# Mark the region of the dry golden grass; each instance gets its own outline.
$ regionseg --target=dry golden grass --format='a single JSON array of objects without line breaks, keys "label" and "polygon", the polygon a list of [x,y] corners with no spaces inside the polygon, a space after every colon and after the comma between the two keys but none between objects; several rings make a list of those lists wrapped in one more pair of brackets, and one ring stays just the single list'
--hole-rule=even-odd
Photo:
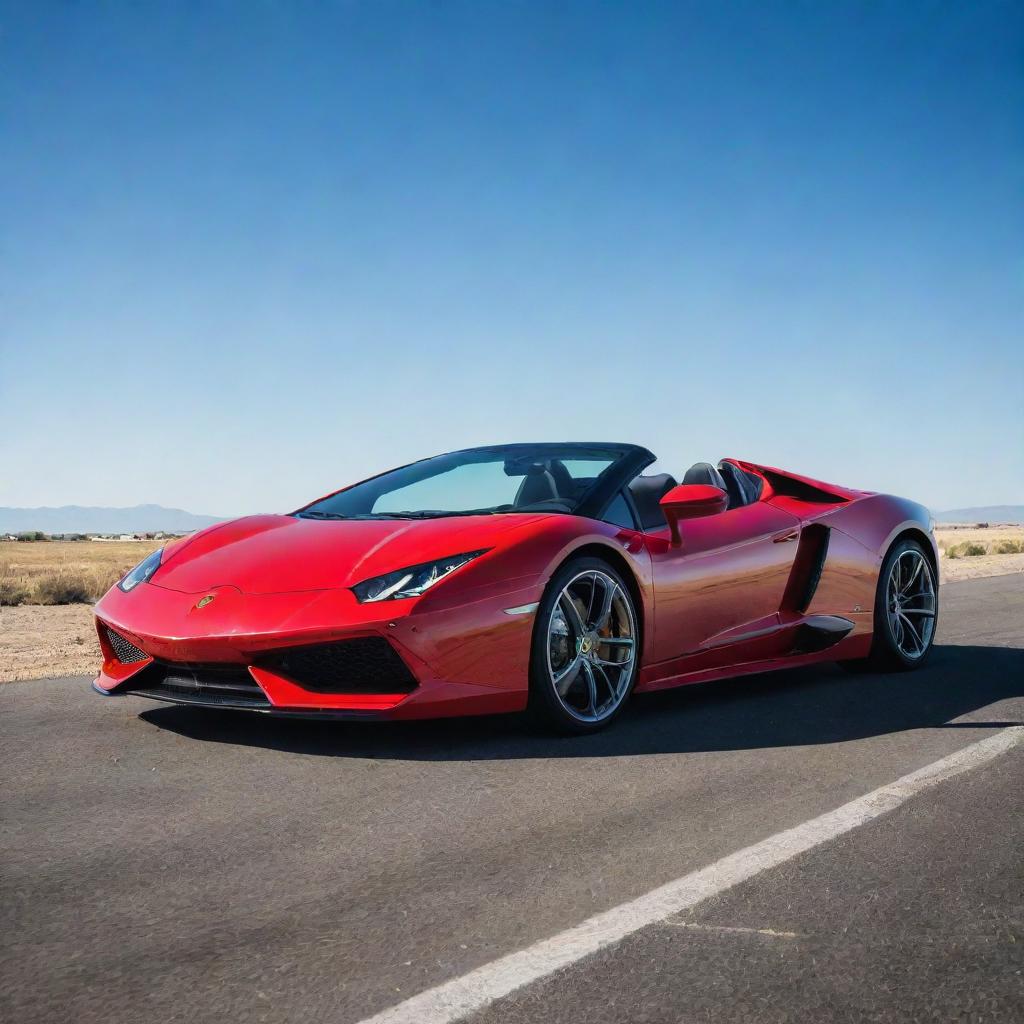
[{"label": "dry golden grass", "polygon": [[0,542],[0,605],[93,603],[123,574],[165,542],[161,541],[122,541],[104,542],[82,541],[8,542]]},{"label": "dry golden grass", "polygon": [[950,559],[967,558],[992,555],[1010,555],[1024,553],[1024,526],[1015,525],[982,527],[978,526],[951,526],[939,525],[936,530],[936,540],[943,556]]}]

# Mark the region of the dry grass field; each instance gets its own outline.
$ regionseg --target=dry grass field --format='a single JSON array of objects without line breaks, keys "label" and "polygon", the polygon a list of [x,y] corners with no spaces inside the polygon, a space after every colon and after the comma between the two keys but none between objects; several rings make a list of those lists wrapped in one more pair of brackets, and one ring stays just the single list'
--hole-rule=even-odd
[{"label": "dry grass field", "polygon": [[0,605],[93,603],[124,573],[165,541],[90,541],[0,542]]},{"label": "dry grass field", "polygon": [[[121,575],[162,543],[158,541],[100,542],[49,542],[0,542],[0,682],[45,676],[89,674],[99,665],[99,652],[90,606]],[[943,582],[1024,571],[1024,526],[973,527],[941,526],[935,531],[942,555],[940,575]]]}]

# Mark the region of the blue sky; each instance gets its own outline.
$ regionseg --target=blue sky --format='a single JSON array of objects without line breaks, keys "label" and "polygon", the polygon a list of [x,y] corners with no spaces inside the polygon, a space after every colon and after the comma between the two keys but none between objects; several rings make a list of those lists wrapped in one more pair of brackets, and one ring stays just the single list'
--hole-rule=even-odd
[{"label": "blue sky", "polygon": [[0,3],[0,505],[159,503],[219,514],[286,509],[373,471],[451,448],[509,440],[626,440],[648,445],[670,471],[731,454],[862,487],[904,493],[937,508],[1024,500],[1024,9],[1018,3],[380,3]]}]

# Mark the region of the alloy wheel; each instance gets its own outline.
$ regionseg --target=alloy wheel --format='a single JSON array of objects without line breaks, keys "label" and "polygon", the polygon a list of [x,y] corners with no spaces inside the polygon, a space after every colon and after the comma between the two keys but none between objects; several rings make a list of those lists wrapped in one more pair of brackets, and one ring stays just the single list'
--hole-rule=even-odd
[{"label": "alloy wheel", "polygon": [[910,661],[917,661],[927,652],[933,636],[936,616],[936,598],[933,572],[923,553],[916,548],[908,548],[897,556],[890,570],[886,593],[886,608],[893,641],[900,653]]},{"label": "alloy wheel", "polygon": [[548,620],[546,649],[548,674],[555,696],[568,713],[581,722],[593,723],[602,721],[614,713],[628,692],[633,674],[636,654],[636,629],[632,602],[621,584],[610,575],[599,570],[587,570],[573,577],[563,588],[553,606]]}]

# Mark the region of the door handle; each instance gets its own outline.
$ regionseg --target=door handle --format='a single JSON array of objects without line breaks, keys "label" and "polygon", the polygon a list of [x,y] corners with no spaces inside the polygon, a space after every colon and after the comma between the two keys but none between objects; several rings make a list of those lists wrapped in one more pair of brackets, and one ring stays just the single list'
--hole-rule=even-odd
[{"label": "door handle", "polygon": [[790,530],[774,535],[772,539],[774,543],[779,543],[792,541],[798,539],[799,535],[799,530]]}]

